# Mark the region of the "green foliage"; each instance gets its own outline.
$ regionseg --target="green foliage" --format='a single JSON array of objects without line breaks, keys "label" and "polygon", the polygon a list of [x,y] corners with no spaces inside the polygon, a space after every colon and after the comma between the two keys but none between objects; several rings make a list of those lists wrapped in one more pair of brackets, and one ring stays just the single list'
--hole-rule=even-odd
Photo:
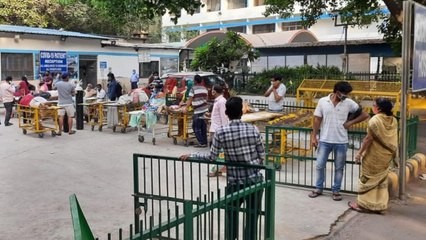
[{"label": "green foliage", "polygon": [[56,1],[50,1],[28,0],[0,0],[0,24],[11,24],[29,26],[44,27],[48,27],[53,14],[55,9],[59,6]]},{"label": "green foliage", "polygon": [[[394,46],[398,46],[400,44],[402,24],[399,16],[402,12],[402,0],[367,0],[324,0],[320,1],[302,0],[265,0],[265,4],[268,5],[264,14],[267,16],[274,14],[278,14],[282,17],[286,18],[291,16],[294,12],[296,6],[300,6],[300,12],[302,19],[304,25],[309,27],[316,23],[322,14],[332,13],[339,14],[343,23],[344,22],[358,25],[360,27],[368,25],[372,22],[384,21],[384,23],[378,26],[379,32],[383,33],[385,37],[384,39]],[[380,12],[383,2],[391,12],[391,15],[386,15]],[[395,52],[400,53],[400,48],[394,48]],[[417,0],[417,2],[424,3],[426,2],[425,0]]]},{"label": "green foliage", "polygon": [[195,69],[199,69],[209,71],[217,72],[222,69],[230,69],[232,64],[240,60],[245,57],[250,61],[253,61],[258,58],[259,54],[252,49],[251,45],[247,44],[237,33],[233,32],[227,32],[225,38],[220,42],[217,38],[214,38],[204,45],[197,48],[194,54],[194,59],[191,64],[191,68]]},{"label": "green foliage", "polygon": [[286,86],[287,90],[287,94],[291,95],[295,95],[297,89],[301,82],[305,79],[342,79],[343,73],[336,67],[319,66],[315,67],[308,65],[293,68],[287,67],[277,67],[269,70],[265,70],[261,73],[249,79],[246,88],[246,92],[254,94],[263,94],[267,90],[270,85],[270,79],[274,76],[278,75],[283,77],[283,82]]}]

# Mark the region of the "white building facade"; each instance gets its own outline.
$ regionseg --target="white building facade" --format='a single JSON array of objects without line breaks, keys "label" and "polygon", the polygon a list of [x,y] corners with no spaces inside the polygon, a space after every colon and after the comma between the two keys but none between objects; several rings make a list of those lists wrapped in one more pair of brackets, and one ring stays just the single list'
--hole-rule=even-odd
[{"label": "white building facade", "polygon": [[[183,11],[176,25],[170,19],[170,15],[166,14],[162,19],[164,41],[173,42],[185,42],[191,39],[185,39],[185,32],[192,32],[189,36],[201,35],[219,30],[226,31],[233,31],[250,35],[261,35],[305,29],[313,33],[319,43],[328,42],[335,44],[337,49],[326,48],[322,51],[311,52],[307,51],[298,53],[294,51],[290,52],[286,51],[266,52],[261,50],[261,57],[255,62],[251,64],[251,71],[259,72],[265,69],[281,66],[297,67],[306,64],[315,66],[319,65],[336,66],[343,70],[343,45],[345,38],[345,32],[343,26],[335,26],[335,20],[328,14],[323,14],[313,26],[306,29],[302,26],[299,11],[296,6],[294,16],[284,19],[276,15],[267,17],[263,15],[266,9],[263,0],[202,0],[204,6],[192,16]],[[400,56],[395,56],[389,48],[382,52],[373,45],[369,45],[363,49],[371,49],[363,52],[362,47],[364,43],[376,42],[384,38],[378,31],[377,22],[361,28],[357,26],[349,26],[347,32],[347,41],[361,41],[360,45],[348,47],[348,55],[349,71],[369,72],[374,73],[384,71],[389,68],[393,71],[399,71],[401,66]],[[387,8],[383,8],[382,12],[388,12]],[[281,45],[285,44],[284,40]]]},{"label": "white building facade", "polygon": [[[168,32],[172,32],[183,28],[189,31],[196,31],[200,34],[208,31],[219,30],[229,30],[249,34],[255,34],[296,30],[303,29],[300,21],[299,10],[295,8],[295,13],[292,17],[285,19],[275,16],[265,17],[263,14],[266,8],[264,4],[264,0],[202,0],[204,7],[200,8],[198,12],[192,15],[192,16],[183,11],[181,17],[176,25],[170,20],[170,15],[167,14],[163,16],[162,21],[163,28]],[[334,27],[334,21],[329,15],[324,14],[315,25],[307,29],[313,32],[317,37],[319,41],[335,41],[344,39],[343,27]],[[348,32],[348,40],[373,39],[379,39],[383,37],[377,32],[377,23],[373,23],[367,28],[349,27]],[[183,42],[190,39],[181,39]],[[168,39],[173,41],[180,39]]]},{"label": "white building facade", "polygon": [[[5,25],[0,25],[0,73],[2,80],[7,76],[12,76],[16,81],[25,75],[30,80],[38,80],[47,68],[52,73],[67,71],[72,79],[83,80],[83,85],[101,83],[106,85],[107,75],[110,72],[114,73],[116,78],[129,90],[129,80],[133,69],[137,70],[141,78],[146,78],[154,71],[162,73],[178,71],[179,47],[144,44],[130,43],[119,39],[87,34],[57,30]],[[58,59],[45,60],[45,55],[54,55],[58,56],[63,55]],[[51,65],[42,65],[48,62],[61,62],[55,66]]]}]

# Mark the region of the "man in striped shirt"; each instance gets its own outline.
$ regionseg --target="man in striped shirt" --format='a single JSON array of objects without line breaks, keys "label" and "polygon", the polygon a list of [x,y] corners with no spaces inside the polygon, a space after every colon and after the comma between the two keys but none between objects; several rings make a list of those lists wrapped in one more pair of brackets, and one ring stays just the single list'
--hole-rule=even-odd
[{"label": "man in striped shirt", "polygon": [[185,112],[187,112],[189,106],[192,106],[194,111],[193,118],[193,122],[192,127],[198,141],[198,145],[194,147],[207,147],[207,126],[205,120],[203,116],[208,110],[207,97],[208,99],[208,91],[202,84],[202,79],[200,75],[195,75],[194,78],[195,86],[191,90],[188,96]]},{"label": "man in striped shirt", "polygon": [[[190,158],[200,160],[215,161],[217,158],[221,149],[223,149],[226,162],[241,163],[241,164],[254,165],[262,164],[265,158],[265,150],[260,133],[256,126],[241,121],[243,101],[238,97],[232,97],[226,103],[226,107],[225,114],[229,117],[230,123],[217,128],[215,132],[210,152],[206,153],[194,153],[180,156],[180,160],[186,160]],[[247,213],[245,216],[245,225],[243,238],[248,240],[257,239],[257,234],[258,218],[260,214],[263,191],[257,191],[246,197],[229,202],[226,212],[225,226],[226,239],[237,239],[238,235],[239,221],[239,209],[242,203],[246,202]],[[258,168],[246,166],[235,166],[229,165],[227,171],[227,181],[226,194],[228,195],[255,184],[263,181],[263,177]]]}]

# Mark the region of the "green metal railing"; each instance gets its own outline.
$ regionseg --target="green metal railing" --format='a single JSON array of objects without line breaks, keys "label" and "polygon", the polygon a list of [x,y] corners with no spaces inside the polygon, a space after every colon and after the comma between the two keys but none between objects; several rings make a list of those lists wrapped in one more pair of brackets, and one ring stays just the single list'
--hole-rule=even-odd
[{"label": "green metal railing", "polygon": [[[128,239],[157,239],[161,238],[174,239],[230,239],[234,237],[240,239],[274,239],[275,185],[275,170],[270,166],[240,164],[229,162],[209,162],[194,160],[181,161],[176,158],[148,155],[134,154],[133,162],[134,172],[134,193],[135,223],[129,226],[129,231],[118,230],[118,239],[123,239],[124,233],[128,234]],[[240,185],[228,185],[226,177],[208,177],[209,168],[213,166],[219,167],[219,164],[224,165],[228,168],[251,169],[261,172],[264,178],[254,182],[246,182]],[[75,240],[93,239],[93,235],[75,196],[70,197],[75,236]],[[108,234],[108,239],[111,239],[112,234]]]},{"label": "green metal railing", "polygon": [[417,139],[418,129],[419,117],[417,116],[410,118],[407,121],[407,153],[408,157],[410,157],[417,153]]},{"label": "green metal railing", "polygon": [[[315,188],[315,168],[316,152],[312,149],[310,140],[312,128],[280,126],[266,126],[266,159],[274,164],[275,168],[278,169],[276,183],[311,188]],[[359,166],[355,163],[354,158],[357,151],[360,148],[362,141],[366,134],[366,130],[358,126],[354,126],[353,130],[348,131],[349,139],[349,145],[347,153],[347,160],[345,166],[342,184],[342,192],[356,193],[359,174]],[[414,117],[407,120],[407,140],[408,146],[407,151],[408,157],[412,156],[416,153],[417,147],[417,135],[418,117]],[[334,179],[334,166],[333,161],[334,157],[331,153],[327,162],[325,180],[325,189],[330,190]]]}]

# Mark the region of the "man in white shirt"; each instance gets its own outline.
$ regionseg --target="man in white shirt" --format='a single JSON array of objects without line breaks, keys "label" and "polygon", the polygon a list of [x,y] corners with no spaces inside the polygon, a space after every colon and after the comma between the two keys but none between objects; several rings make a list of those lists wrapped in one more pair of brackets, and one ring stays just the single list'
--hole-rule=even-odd
[{"label": "man in white shirt", "polygon": [[[332,199],[336,201],[342,200],[340,193],[343,176],[343,172],[346,162],[346,157],[348,145],[348,129],[354,124],[361,122],[367,119],[370,116],[365,112],[359,111],[360,106],[351,99],[348,98],[348,94],[352,91],[352,86],[347,81],[339,81],[334,86],[333,93],[320,99],[314,112],[314,118],[313,129],[311,137],[311,143],[314,148],[318,148],[316,162],[316,189],[309,194],[309,198],[315,198],[322,194],[325,180],[325,173],[328,157],[333,151],[334,161],[334,182],[332,188]],[[348,113],[360,112],[358,116],[351,120],[348,120]],[[321,130],[318,143],[317,134]]]},{"label": "man in white shirt", "polygon": [[6,125],[4,126],[9,126],[13,125],[13,124],[9,122],[12,114],[13,108],[14,99],[15,87],[10,84],[12,80],[12,76],[8,76],[4,79],[0,85],[0,96],[3,102],[6,111],[4,124]]},{"label": "man in white shirt", "polygon": [[265,92],[264,96],[269,98],[268,99],[268,111],[279,112],[283,110],[284,97],[286,92],[286,88],[284,84],[282,82],[281,84],[282,77],[280,76],[275,76],[271,78],[271,85],[269,89]]},{"label": "man in white shirt", "polygon": [[102,85],[101,84],[97,84],[96,86],[97,96],[96,94],[97,102],[101,102],[105,100],[106,96],[106,94],[105,90],[102,89]]}]

